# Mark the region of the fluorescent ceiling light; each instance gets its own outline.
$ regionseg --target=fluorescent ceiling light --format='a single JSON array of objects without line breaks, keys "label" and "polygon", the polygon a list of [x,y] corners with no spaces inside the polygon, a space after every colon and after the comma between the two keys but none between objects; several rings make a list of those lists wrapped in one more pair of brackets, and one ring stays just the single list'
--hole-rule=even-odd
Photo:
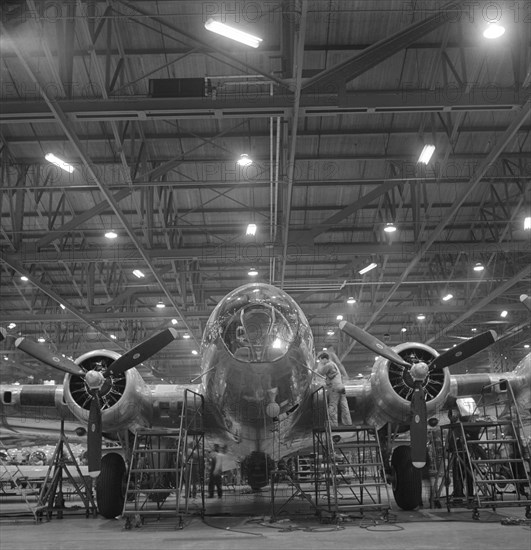
[{"label": "fluorescent ceiling light", "polygon": [[109,231],[105,233],[105,237],[109,239],[114,239],[118,237],[118,235],[115,231],[111,230],[109,230]]},{"label": "fluorescent ceiling light", "polygon": [[354,304],[356,303],[356,299],[355,301],[354,297],[350,297],[347,299],[347,303],[350,304]]},{"label": "fluorescent ceiling light", "polygon": [[249,223],[246,230],[246,235],[250,235],[254,236],[256,234],[257,228],[256,224],[252,223]]},{"label": "fluorescent ceiling light", "polygon": [[183,335],[183,339],[190,339],[190,335],[188,333],[184,333]]},{"label": "fluorescent ceiling light", "polygon": [[210,31],[252,47],[257,48],[262,41],[262,39],[253,35],[244,32],[240,30],[222,23],[211,18],[205,22],[205,28]]},{"label": "fluorescent ceiling light", "polygon": [[329,330],[327,333],[327,335],[331,336],[334,335],[334,331],[333,330]]},{"label": "fluorescent ceiling light", "polygon": [[173,318],[175,319],[171,319],[171,323],[174,325],[178,324],[178,323],[177,319]]},{"label": "fluorescent ceiling light", "polygon": [[418,316],[417,314],[417,319],[420,320],[424,320],[426,318],[424,314],[419,314]]},{"label": "fluorescent ceiling light", "polygon": [[395,225],[391,222],[389,224],[388,222],[384,228],[384,231],[388,233],[392,233],[396,231],[397,229]]},{"label": "fluorescent ceiling light", "polygon": [[495,39],[501,37],[505,32],[505,28],[501,25],[496,22],[491,22],[483,32],[483,36],[488,39]]},{"label": "fluorescent ceiling light", "polygon": [[109,335],[111,339],[116,340],[117,338],[117,336],[113,334],[111,334]]},{"label": "fluorescent ceiling light", "polygon": [[17,326],[16,323],[12,322],[8,325],[8,329],[12,329],[16,327]]},{"label": "fluorescent ceiling light", "polygon": [[403,327],[401,329],[402,334],[403,332],[404,334],[407,330],[407,328]]},{"label": "fluorescent ceiling light", "polygon": [[144,273],[140,270],[139,269],[135,269],[134,271],[133,269],[133,273],[138,279],[143,278],[145,277]]},{"label": "fluorescent ceiling light", "polygon": [[336,319],[339,321],[343,320],[343,315],[337,315]]},{"label": "fluorescent ceiling light", "polygon": [[28,280],[29,279],[25,276],[21,276],[20,279],[22,281],[27,282]]},{"label": "fluorescent ceiling light", "polygon": [[61,303],[59,304],[61,308],[61,309],[65,310],[66,308],[67,307],[63,304]]},{"label": "fluorescent ceiling light", "polygon": [[161,301],[159,301],[156,306],[156,307],[161,309],[164,308],[165,308],[165,304]]},{"label": "fluorescent ceiling light", "polygon": [[503,318],[507,317],[508,313],[506,310],[503,310],[500,314],[501,317]]},{"label": "fluorescent ceiling light", "polygon": [[428,164],[435,150],[435,146],[430,144],[426,145],[425,145],[419,157],[418,162],[419,163],[424,164]]},{"label": "fluorescent ceiling light", "polygon": [[524,230],[530,230],[531,228],[531,216],[528,216],[524,218]]},{"label": "fluorescent ceiling light", "polygon": [[70,173],[74,173],[74,167],[63,160],[57,157],[53,154],[49,153],[45,155],[45,159],[51,163]]},{"label": "fluorescent ceiling light", "polygon": [[192,350],[191,354],[192,353],[194,355],[198,355],[198,351],[196,350]]},{"label": "fluorescent ceiling light", "polygon": [[252,160],[247,154],[242,154],[238,160],[237,161],[238,165],[243,166],[243,167],[251,165],[253,161]]},{"label": "fluorescent ceiling light", "polygon": [[481,262],[477,262],[474,267],[473,270],[477,272],[480,272],[484,270],[484,267]]},{"label": "fluorescent ceiling light", "polygon": [[471,328],[472,333],[473,332],[477,332],[477,328],[473,327],[475,328]]},{"label": "fluorescent ceiling light", "polygon": [[45,338],[43,337],[39,337],[38,340],[39,343],[43,343],[45,342]]},{"label": "fluorescent ceiling light", "polygon": [[377,267],[377,263],[372,263],[367,266],[359,271],[359,274],[363,275],[364,274],[368,272]]},{"label": "fluorescent ceiling light", "polygon": [[248,273],[248,275],[253,277],[258,275],[258,273],[256,269],[252,268],[251,268]]},{"label": "fluorescent ceiling light", "polygon": [[452,299],[453,298],[453,294],[449,293],[442,297],[443,302],[444,301],[448,301]]}]

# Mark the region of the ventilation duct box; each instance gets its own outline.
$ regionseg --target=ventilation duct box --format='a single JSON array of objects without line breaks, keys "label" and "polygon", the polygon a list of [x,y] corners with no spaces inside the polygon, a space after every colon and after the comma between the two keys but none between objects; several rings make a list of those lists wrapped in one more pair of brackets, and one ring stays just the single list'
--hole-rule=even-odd
[{"label": "ventilation duct box", "polygon": [[151,97],[161,98],[178,97],[207,97],[211,95],[211,87],[210,80],[206,78],[183,78],[179,79],[149,79],[149,93]]}]

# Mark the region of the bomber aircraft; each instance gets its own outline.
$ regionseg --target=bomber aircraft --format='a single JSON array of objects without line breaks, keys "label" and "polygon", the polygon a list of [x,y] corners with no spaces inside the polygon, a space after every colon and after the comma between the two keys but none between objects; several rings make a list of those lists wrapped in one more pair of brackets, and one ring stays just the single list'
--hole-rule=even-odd
[{"label": "bomber aircraft", "polygon": [[[206,412],[204,418],[205,437],[228,446],[230,454],[252,465],[247,481],[254,490],[267,484],[267,471],[274,457],[286,457],[311,446],[313,397],[322,380],[317,373],[313,336],[307,319],[300,306],[283,290],[264,283],[250,283],[235,289],[219,302],[210,316],[203,334],[201,375],[197,384],[179,385],[147,385],[135,367],[173,341],[177,333],[172,327],[159,332],[123,355],[107,350],[94,350],[83,354],[74,361],[26,338],[18,338],[15,345],[24,352],[65,373],[63,385],[0,385],[0,431],[11,434],[32,428],[30,419],[61,418],[69,434],[87,433],[88,470],[96,480],[96,497],[100,514],[110,518],[121,514],[125,497],[122,483],[106,483],[124,477],[129,459],[125,442],[138,428],[177,427],[186,391],[190,390],[203,396]],[[398,445],[392,452],[391,462],[395,481],[393,489],[397,504],[404,509],[413,509],[420,503],[421,485],[420,469],[426,462],[427,422],[438,417],[458,397],[478,394],[483,387],[506,379],[523,408],[531,409],[531,353],[510,373],[484,373],[451,375],[447,367],[469,357],[494,342],[496,333],[489,331],[465,341],[443,354],[423,343],[407,342],[392,348],[350,323],[342,322],[339,328],[378,355],[370,376],[345,382],[345,388],[354,425],[369,425],[378,429],[392,425],[410,431],[411,445]],[[102,433],[124,443],[121,451],[102,453]]]}]

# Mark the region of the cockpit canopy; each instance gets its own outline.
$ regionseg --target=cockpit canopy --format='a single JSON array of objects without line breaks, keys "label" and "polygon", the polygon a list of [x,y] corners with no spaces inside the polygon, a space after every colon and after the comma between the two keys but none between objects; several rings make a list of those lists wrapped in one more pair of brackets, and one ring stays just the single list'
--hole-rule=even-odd
[{"label": "cockpit canopy", "polygon": [[220,302],[212,314],[207,325],[204,344],[210,343],[218,338],[233,357],[243,362],[259,363],[276,361],[285,355],[298,334],[301,312],[293,300],[283,291],[268,285],[257,283],[238,288]]}]

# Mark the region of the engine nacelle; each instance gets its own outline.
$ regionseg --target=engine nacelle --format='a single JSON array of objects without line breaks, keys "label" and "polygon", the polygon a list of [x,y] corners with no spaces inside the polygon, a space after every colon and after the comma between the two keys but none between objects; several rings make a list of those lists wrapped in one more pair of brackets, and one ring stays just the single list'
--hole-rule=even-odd
[{"label": "engine nacelle", "polygon": [[[380,357],[375,361],[370,379],[372,400],[370,409],[367,414],[368,421],[377,425],[382,425],[388,422],[409,424],[410,420],[410,409],[414,383],[407,369],[395,364],[388,360]],[[450,390],[450,376],[448,368],[436,371],[430,372],[424,381],[423,386],[426,398],[428,418],[435,416],[445,402]],[[416,362],[420,361],[428,363],[439,355],[437,351],[423,343],[404,343],[392,348],[404,359],[409,362]]]},{"label": "engine nacelle", "polygon": [[[109,376],[100,392],[102,407],[102,428],[104,432],[114,432],[129,428],[135,425],[145,425],[152,413],[149,389],[136,369],[132,368],[121,374]],[[92,398],[87,389],[83,378],[74,375],[66,374],[64,381],[64,398],[70,411],[80,420],[88,423],[90,405]],[[84,354],[74,361],[86,370],[99,370],[104,371],[120,355],[114,351],[104,350],[96,350]]]}]

